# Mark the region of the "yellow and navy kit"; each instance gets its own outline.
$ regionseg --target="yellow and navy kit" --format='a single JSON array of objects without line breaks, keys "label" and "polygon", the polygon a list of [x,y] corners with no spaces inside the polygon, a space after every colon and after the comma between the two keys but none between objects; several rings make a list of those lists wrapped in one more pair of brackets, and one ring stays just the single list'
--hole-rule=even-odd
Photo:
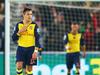
[{"label": "yellow and navy kit", "polygon": [[66,34],[65,34],[64,38],[64,42],[65,46],[72,48],[70,50],[66,50],[67,53],[73,53],[80,52],[80,47],[84,45],[85,45],[84,37],[83,37],[81,33],[73,34],[71,32]]},{"label": "yellow and navy kit", "polygon": [[41,46],[39,44],[39,37],[37,24],[33,22],[28,26],[26,31],[21,33],[19,36],[17,33],[24,25],[22,21],[18,23],[17,22],[15,29],[14,27],[14,31],[12,37],[13,41],[17,41],[18,45],[18,46],[25,47],[37,46],[37,47]]}]

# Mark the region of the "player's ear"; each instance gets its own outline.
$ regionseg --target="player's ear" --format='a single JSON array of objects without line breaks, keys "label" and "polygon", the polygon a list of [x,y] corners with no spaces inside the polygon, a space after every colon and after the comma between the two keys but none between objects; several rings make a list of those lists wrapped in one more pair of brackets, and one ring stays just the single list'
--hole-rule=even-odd
[{"label": "player's ear", "polygon": [[25,14],[26,13],[21,14],[24,16]]},{"label": "player's ear", "polygon": [[24,13],[22,13],[22,16],[24,16]]},{"label": "player's ear", "polygon": [[22,15],[24,19],[25,13],[22,14]]},{"label": "player's ear", "polygon": [[23,12],[22,15],[24,16],[26,13],[27,12]]},{"label": "player's ear", "polygon": [[80,29],[80,25],[78,25],[78,29]]}]

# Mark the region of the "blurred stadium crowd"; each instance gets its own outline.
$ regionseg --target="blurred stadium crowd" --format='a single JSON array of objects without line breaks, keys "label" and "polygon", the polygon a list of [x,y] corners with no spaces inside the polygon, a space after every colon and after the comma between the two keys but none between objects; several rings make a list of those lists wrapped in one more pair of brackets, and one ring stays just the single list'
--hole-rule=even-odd
[{"label": "blurred stadium crowd", "polygon": [[[43,5],[27,4],[22,4],[12,3],[11,6],[11,28],[13,28],[13,27],[20,19],[17,18],[21,18],[22,9],[27,6],[32,8],[34,14],[33,19],[37,24],[39,28],[39,32],[41,39],[40,37],[40,42],[43,47],[46,51],[63,51],[63,37],[66,32],[70,31],[70,26],[72,21],[75,21],[79,23],[80,27],[80,32],[83,33],[84,37],[84,38],[86,41],[86,46],[88,51],[96,51],[100,50],[100,9],[99,10],[93,9],[74,8],[69,8],[57,6],[53,6],[56,4],[60,5],[73,6],[87,7],[91,7],[100,8],[100,3],[100,2],[51,2],[48,3],[53,5],[51,6],[47,5]],[[18,9],[15,11],[13,10]],[[13,45],[13,43],[10,44]],[[44,2],[47,3],[49,2]],[[12,30],[11,31],[12,33]]]},{"label": "blurred stadium crowd", "polygon": [[5,19],[4,21],[5,15],[5,8],[4,10],[5,7],[4,0],[0,0],[0,51],[4,51],[4,31],[5,27],[4,29],[5,25]]}]

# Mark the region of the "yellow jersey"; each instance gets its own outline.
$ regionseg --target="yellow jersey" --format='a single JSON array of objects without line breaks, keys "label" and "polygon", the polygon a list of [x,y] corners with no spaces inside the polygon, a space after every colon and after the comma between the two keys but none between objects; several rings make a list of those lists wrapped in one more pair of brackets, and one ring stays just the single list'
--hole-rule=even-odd
[{"label": "yellow jersey", "polygon": [[[80,52],[80,46],[84,45],[84,39],[81,33],[74,34],[70,33],[67,33],[65,36],[64,43],[65,41],[65,48],[67,45],[68,49],[66,49],[67,54],[68,53],[71,53]],[[69,48],[70,48],[70,49],[69,50]]]},{"label": "yellow jersey", "polygon": [[38,46],[39,46],[39,37],[37,29],[37,27],[36,23],[32,22],[27,28],[27,30],[23,32],[19,35],[16,33],[24,26],[23,22],[19,22],[19,24],[18,22],[16,26],[12,37],[14,41],[17,41],[18,45],[18,46],[25,47]]}]

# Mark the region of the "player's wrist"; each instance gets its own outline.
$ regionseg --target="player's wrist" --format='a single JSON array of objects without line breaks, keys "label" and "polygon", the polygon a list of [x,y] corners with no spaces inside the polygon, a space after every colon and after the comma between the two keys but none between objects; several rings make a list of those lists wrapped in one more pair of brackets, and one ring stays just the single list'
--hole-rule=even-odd
[{"label": "player's wrist", "polygon": [[36,52],[38,52],[38,47],[35,47],[34,52],[38,53]]},{"label": "player's wrist", "polygon": [[38,50],[34,50],[34,52],[38,53]]},{"label": "player's wrist", "polygon": [[65,47],[68,51],[69,47],[69,46],[65,46]]},{"label": "player's wrist", "polygon": [[64,47],[68,50],[69,47],[68,46]]}]

